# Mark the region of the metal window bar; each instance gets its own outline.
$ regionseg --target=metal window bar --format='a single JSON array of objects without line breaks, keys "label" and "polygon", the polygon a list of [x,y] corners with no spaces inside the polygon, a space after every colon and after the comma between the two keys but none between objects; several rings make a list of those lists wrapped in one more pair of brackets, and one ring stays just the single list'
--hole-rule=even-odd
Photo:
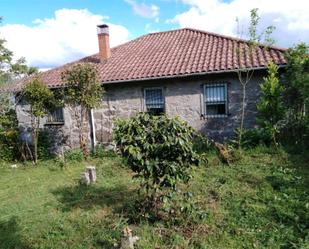
[{"label": "metal window bar", "polygon": [[145,89],[145,102],[146,110],[149,111],[153,110],[155,109],[164,111],[164,104],[163,89],[161,88],[153,88],[151,89]]},{"label": "metal window bar", "polygon": [[227,114],[227,87],[226,83],[216,83],[214,84],[205,84],[204,87],[204,96],[205,116],[208,117],[214,117],[212,118],[221,117],[225,117]]},{"label": "metal window bar", "polygon": [[63,108],[56,108],[54,112],[50,113],[47,117],[47,123],[64,123],[64,119]]}]

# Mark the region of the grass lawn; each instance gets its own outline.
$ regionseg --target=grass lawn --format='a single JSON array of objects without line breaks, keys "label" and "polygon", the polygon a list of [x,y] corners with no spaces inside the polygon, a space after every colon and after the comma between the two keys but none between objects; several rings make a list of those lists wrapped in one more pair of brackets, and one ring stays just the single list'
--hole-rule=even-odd
[{"label": "grass lawn", "polygon": [[[119,158],[108,157],[101,159],[93,159],[87,162],[71,162],[65,169],[61,169],[54,161],[43,161],[38,167],[18,165],[18,169],[12,169],[9,164],[3,163],[0,168],[0,249],[17,248],[104,248],[111,249],[115,243],[120,241],[121,231],[127,223],[140,238],[137,248],[215,248],[309,248],[309,167],[308,158],[271,150],[261,147],[246,153],[242,160],[231,166],[222,165],[214,155],[210,155],[209,164],[192,169],[193,178],[188,188],[193,194],[196,205],[206,213],[205,218],[197,223],[186,219],[182,224],[176,225],[167,224],[159,221],[152,223],[146,221],[133,224],[129,218],[129,211],[137,197],[137,183],[132,180],[132,173],[124,166]],[[79,186],[78,179],[86,164],[96,165],[98,179],[95,185],[88,187]]]}]

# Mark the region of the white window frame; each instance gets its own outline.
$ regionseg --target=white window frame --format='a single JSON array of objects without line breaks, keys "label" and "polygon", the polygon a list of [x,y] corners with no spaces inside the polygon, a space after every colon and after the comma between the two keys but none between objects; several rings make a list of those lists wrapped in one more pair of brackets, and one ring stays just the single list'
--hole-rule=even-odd
[{"label": "white window frame", "polygon": [[[203,85],[203,109],[204,117],[209,118],[224,118],[228,116],[228,93],[227,89],[228,85],[226,82],[221,82],[215,83],[217,82],[213,82],[211,83],[207,83]],[[212,87],[211,86],[215,87],[219,87],[224,86],[225,100],[224,98],[225,106],[225,114],[214,114],[216,115],[210,114],[208,116],[207,111],[207,103],[212,103],[205,100],[207,99],[206,92],[206,88]]]},{"label": "white window frame", "polygon": [[149,88],[144,88],[144,107],[146,112],[148,112],[147,108],[146,97],[146,91],[149,90],[161,90],[162,92],[163,102],[159,104],[163,104],[163,112],[165,112],[165,98],[164,91],[163,87],[147,87]]}]

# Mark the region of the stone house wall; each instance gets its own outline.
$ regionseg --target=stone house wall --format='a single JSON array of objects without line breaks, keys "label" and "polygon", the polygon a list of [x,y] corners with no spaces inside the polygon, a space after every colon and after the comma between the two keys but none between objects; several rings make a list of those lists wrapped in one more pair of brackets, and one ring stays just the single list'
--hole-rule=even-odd
[{"label": "stone house wall", "polygon": [[[214,74],[198,77],[171,79],[165,79],[148,81],[121,83],[112,83],[104,86],[106,92],[102,101],[101,106],[93,111],[96,139],[100,143],[109,143],[112,139],[112,134],[113,122],[115,118],[127,118],[141,111],[145,111],[144,96],[144,88],[155,87],[162,87],[165,99],[165,111],[170,116],[178,116],[186,121],[194,128],[201,133],[218,140],[222,141],[233,136],[234,131],[239,125],[240,121],[242,93],[237,74]],[[228,104],[228,113],[227,117],[213,118],[207,118],[200,116],[203,112],[202,108],[203,100],[203,84],[212,83],[222,83],[227,82]],[[62,144],[65,148],[73,148],[78,146],[78,129],[74,112],[71,108],[65,107],[64,114],[65,121],[63,125],[52,125],[44,126],[44,119],[41,123],[49,132],[53,141],[55,152]],[[250,128],[255,125],[256,113],[256,107],[259,97],[259,85],[262,81],[263,71],[256,71],[247,88],[247,102],[245,124],[245,128]],[[16,108],[19,123],[21,127],[28,126],[30,120],[25,111],[25,106],[19,105]],[[88,122],[88,130],[90,130],[90,123]]]}]

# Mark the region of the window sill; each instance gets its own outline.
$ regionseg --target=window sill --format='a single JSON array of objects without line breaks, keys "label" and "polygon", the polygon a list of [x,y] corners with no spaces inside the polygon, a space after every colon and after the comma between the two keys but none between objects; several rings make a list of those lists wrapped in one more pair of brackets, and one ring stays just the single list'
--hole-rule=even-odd
[{"label": "window sill", "polygon": [[44,126],[55,126],[53,125],[59,126],[64,125],[64,122],[47,122],[49,123],[45,123]]},{"label": "window sill", "polygon": [[225,115],[200,115],[205,119],[209,119],[209,118],[213,119],[220,118],[218,119],[226,118],[230,115],[226,114],[223,114]]}]

